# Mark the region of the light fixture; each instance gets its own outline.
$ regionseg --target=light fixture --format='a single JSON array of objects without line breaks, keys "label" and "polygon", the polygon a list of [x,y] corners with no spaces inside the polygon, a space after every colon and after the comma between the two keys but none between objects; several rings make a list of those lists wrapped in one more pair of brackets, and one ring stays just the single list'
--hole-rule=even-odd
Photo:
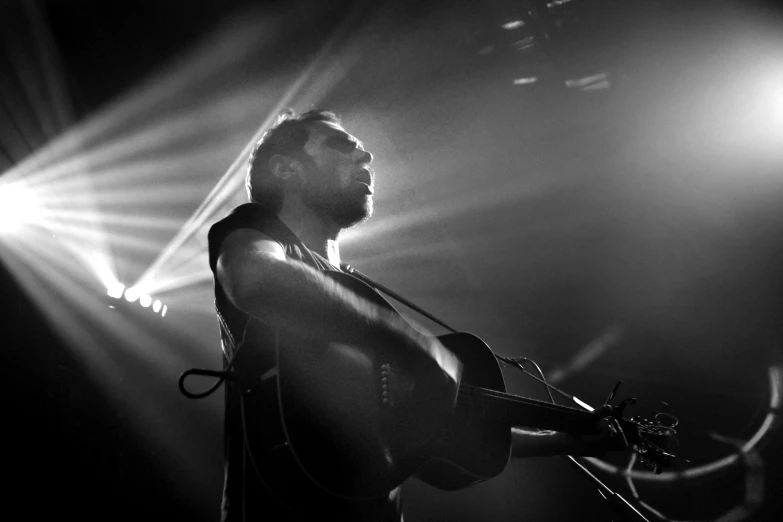
[{"label": "light fixture", "polygon": [[118,299],[122,297],[125,289],[125,285],[119,282],[117,282],[110,285],[108,289],[107,294],[111,297]]},{"label": "light fixture", "polygon": [[41,221],[41,207],[39,199],[34,192],[20,182],[16,182],[0,186],[0,234],[14,234],[19,232],[26,225]]},{"label": "light fixture", "polygon": [[515,20],[503,24],[501,28],[508,30],[513,30],[524,26],[524,22],[521,20]]},{"label": "light fixture", "polygon": [[136,288],[130,287],[125,290],[125,299],[129,302],[135,302],[140,297],[140,293],[139,292]]}]

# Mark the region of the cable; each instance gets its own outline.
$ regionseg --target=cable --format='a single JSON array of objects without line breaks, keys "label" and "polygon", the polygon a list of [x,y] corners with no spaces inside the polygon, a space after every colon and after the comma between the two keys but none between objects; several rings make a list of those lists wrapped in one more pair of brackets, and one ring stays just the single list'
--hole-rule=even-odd
[{"label": "cable", "polygon": [[[178,381],[178,386],[181,393],[186,397],[190,399],[199,399],[207,397],[216,391],[226,380],[235,382],[236,378],[232,369],[237,356],[243,346],[244,346],[250,321],[246,322],[243,332],[242,341],[237,345],[222,315],[216,305],[216,310],[221,331],[226,336],[232,352],[230,357],[221,338],[221,344],[224,357],[227,360],[226,365],[222,371],[192,368],[183,372]],[[218,381],[204,392],[196,393],[189,392],[185,387],[185,379],[191,375],[198,375],[218,378]]]},{"label": "cable", "polygon": [[[540,368],[535,362],[525,357],[517,358],[511,358],[503,356],[493,352],[494,356],[499,360],[505,363],[516,367],[526,375],[541,383],[546,388],[552,403],[554,404],[555,402],[551,393],[550,390],[553,390],[584,409],[588,411],[593,411],[593,408],[579,398],[560,389],[546,381]],[[524,369],[520,362],[521,361],[528,361],[535,365],[535,366],[541,376],[540,378]]]},{"label": "cable", "polygon": [[[178,381],[178,386],[181,393],[186,397],[190,399],[199,399],[207,397],[216,391],[226,380],[233,381],[234,379],[233,372],[228,372],[231,363],[230,362],[225,371],[205,370],[207,369],[192,368],[183,372]],[[185,387],[184,380],[191,375],[199,375],[209,377],[215,377],[219,379],[215,384],[204,392],[194,393],[188,391]]]},{"label": "cable", "polygon": [[[244,401],[245,394],[240,392],[239,396],[240,404],[240,412],[242,428],[243,442],[243,479],[244,479],[244,472],[245,460],[244,455],[248,456],[257,477],[270,494],[274,496],[284,505],[288,508],[296,511],[297,509],[275,492],[275,491],[264,478],[251,450],[246,424],[246,419]],[[245,492],[243,489],[243,503],[245,496]],[[246,484],[246,480],[243,481],[243,488]]]},{"label": "cable", "polygon": [[550,400],[554,405],[555,401],[552,395],[550,386],[546,381],[545,377],[542,371],[536,362],[530,359],[524,358],[524,362],[525,361],[529,362],[534,365],[538,372],[541,377],[541,379],[545,385],[545,388],[549,396]]}]

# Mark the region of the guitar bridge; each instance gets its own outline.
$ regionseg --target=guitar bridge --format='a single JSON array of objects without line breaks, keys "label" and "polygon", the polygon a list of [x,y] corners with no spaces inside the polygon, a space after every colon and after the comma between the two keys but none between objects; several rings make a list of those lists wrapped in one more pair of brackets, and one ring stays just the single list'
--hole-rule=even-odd
[{"label": "guitar bridge", "polygon": [[401,405],[409,399],[413,394],[415,386],[415,381],[411,374],[405,370],[400,368],[394,368],[389,363],[380,365],[381,393],[381,401],[383,405],[393,407]]}]

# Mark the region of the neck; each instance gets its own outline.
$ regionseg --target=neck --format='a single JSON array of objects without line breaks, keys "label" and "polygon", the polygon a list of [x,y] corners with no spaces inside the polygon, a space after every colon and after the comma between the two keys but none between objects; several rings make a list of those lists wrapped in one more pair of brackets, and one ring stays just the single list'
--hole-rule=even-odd
[{"label": "neck", "polygon": [[287,197],[277,217],[311,250],[326,258],[333,265],[338,268],[341,263],[338,240],[341,228],[333,223],[325,220],[320,216],[316,215],[297,198]]},{"label": "neck", "polygon": [[520,427],[529,427],[562,431],[573,434],[584,433],[594,428],[595,419],[591,412],[545,402],[469,385],[462,383],[459,392],[459,405],[477,415],[481,415],[494,420],[508,422],[511,426]]}]

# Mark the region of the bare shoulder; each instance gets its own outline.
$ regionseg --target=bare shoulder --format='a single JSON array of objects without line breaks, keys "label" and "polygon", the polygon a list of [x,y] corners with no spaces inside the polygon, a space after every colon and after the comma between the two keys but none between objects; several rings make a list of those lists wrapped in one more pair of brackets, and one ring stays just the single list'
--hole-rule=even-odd
[{"label": "bare shoulder", "polygon": [[282,245],[270,237],[254,229],[237,229],[226,237],[221,245],[216,268],[216,276],[219,283],[235,303],[241,302],[261,279],[274,262],[285,262],[286,258]]},{"label": "bare shoulder", "polygon": [[244,257],[265,256],[269,256],[276,259],[285,260],[285,253],[281,244],[267,235],[253,229],[247,228],[242,228],[233,231],[226,237],[221,245],[218,264],[223,260],[225,265],[226,261],[234,262],[239,261]]}]

